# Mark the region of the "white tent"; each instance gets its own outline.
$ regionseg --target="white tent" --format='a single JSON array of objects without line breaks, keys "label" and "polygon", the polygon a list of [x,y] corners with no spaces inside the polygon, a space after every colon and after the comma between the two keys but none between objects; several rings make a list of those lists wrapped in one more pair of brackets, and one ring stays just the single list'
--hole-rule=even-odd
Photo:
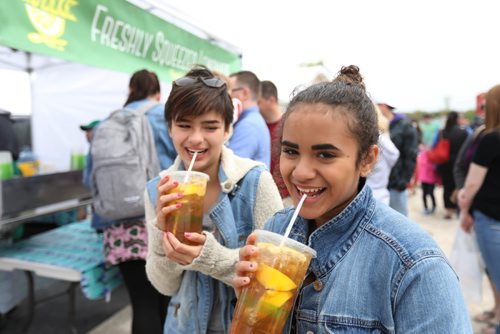
[{"label": "white tent", "polygon": [[[86,152],[87,144],[79,125],[88,123],[93,120],[105,118],[111,111],[121,107],[126,99],[130,73],[142,68],[147,68],[156,72],[162,81],[162,103],[166,100],[170,88],[168,83],[185,72],[188,66],[187,61],[167,64],[175,43],[176,56],[196,55],[197,62],[215,66],[220,65],[228,72],[238,69],[241,65],[239,51],[234,47],[220,40],[191,24],[182,20],[175,12],[161,3],[153,0],[133,0],[134,5],[123,0],[110,3],[98,0],[87,0],[61,13],[57,5],[64,1],[54,1],[52,8],[48,5],[44,8],[43,2],[30,1],[0,5],[0,42],[0,68],[29,73],[31,92],[32,139],[33,149],[46,171],[69,169],[71,150]],[[118,52],[116,45],[104,36],[106,26],[110,32],[110,21],[114,24],[114,36],[121,37],[115,31],[121,27],[121,36],[125,42],[128,37],[129,52]],[[62,22],[64,35],[54,39],[43,32],[43,28],[37,27],[37,20],[41,17],[53,27]],[[142,39],[141,49],[137,43],[140,31],[144,36],[151,35],[150,50],[146,50],[146,37]],[[137,37],[134,41],[137,50],[132,50],[132,29]],[[15,98],[24,99],[25,95],[18,91]],[[152,62],[155,52],[160,55]],[[150,53],[139,54],[140,49]],[[97,28],[99,19],[102,25]]]}]

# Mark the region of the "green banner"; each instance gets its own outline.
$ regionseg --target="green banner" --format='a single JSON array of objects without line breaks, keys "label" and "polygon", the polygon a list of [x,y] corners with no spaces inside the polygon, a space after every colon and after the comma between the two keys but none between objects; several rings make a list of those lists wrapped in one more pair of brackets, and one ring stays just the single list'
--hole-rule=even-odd
[{"label": "green banner", "polygon": [[5,0],[0,2],[0,44],[13,48],[63,59],[92,66],[130,73],[142,68],[146,68],[157,73],[162,81],[171,81],[181,76],[190,69],[193,64],[202,64],[226,74],[240,70],[241,60],[237,53],[227,50],[178,27],[123,0]]}]

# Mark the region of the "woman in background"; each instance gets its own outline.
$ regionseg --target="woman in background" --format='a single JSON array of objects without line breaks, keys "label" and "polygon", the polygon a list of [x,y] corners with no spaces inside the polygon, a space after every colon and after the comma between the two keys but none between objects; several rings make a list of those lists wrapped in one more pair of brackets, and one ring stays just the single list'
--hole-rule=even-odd
[{"label": "woman in background", "polygon": [[433,148],[437,143],[440,137],[441,136],[450,141],[450,157],[448,161],[442,164],[437,165],[437,170],[443,184],[443,199],[446,212],[444,218],[447,219],[451,219],[456,212],[457,208],[456,204],[452,200],[452,195],[455,189],[455,184],[453,174],[453,167],[460,148],[468,136],[468,132],[464,129],[460,127],[458,120],[459,116],[457,112],[453,111],[448,113],[444,129],[437,134]]},{"label": "woman in background", "polygon": [[[479,247],[491,280],[498,291],[500,287],[500,234],[500,105],[500,84],[490,89],[486,96],[486,104],[485,129],[469,167],[464,187],[459,192],[458,197],[460,209],[460,218],[461,226],[465,231],[469,231],[474,227]],[[492,333],[500,334],[500,318],[493,319],[496,328],[496,332],[491,328],[486,330]]]}]

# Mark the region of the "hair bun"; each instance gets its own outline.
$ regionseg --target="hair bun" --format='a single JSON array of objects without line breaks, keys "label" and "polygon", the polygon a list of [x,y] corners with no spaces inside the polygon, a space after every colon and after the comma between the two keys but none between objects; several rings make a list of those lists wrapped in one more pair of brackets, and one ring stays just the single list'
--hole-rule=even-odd
[{"label": "hair bun", "polygon": [[360,73],[359,71],[359,67],[355,65],[350,65],[348,66],[343,66],[334,80],[335,81],[340,81],[345,83],[350,84],[360,85],[364,90],[365,86],[363,82],[363,78]]}]

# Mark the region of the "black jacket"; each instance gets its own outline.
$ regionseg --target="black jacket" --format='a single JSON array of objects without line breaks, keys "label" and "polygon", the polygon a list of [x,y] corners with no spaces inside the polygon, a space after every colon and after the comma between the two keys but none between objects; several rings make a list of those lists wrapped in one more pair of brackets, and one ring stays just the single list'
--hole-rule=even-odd
[{"label": "black jacket", "polygon": [[399,158],[391,171],[388,185],[388,189],[390,189],[401,191],[405,190],[412,178],[416,164],[416,159],[418,152],[418,135],[417,131],[406,118],[399,115],[396,115],[394,120],[390,122],[389,130],[391,139],[400,152]]}]

